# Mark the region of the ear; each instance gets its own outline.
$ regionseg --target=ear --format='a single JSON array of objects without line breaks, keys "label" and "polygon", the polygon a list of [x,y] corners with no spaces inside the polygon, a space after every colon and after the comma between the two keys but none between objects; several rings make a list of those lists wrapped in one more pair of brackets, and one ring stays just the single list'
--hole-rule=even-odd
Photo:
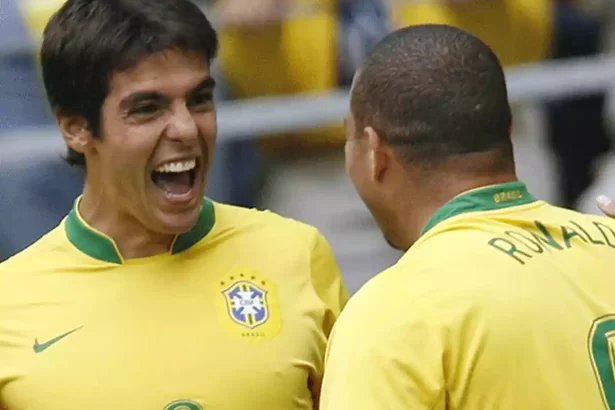
[{"label": "ear", "polygon": [[63,137],[67,146],[78,153],[85,154],[92,145],[93,136],[90,130],[89,130],[87,122],[83,118],[74,116],[67,116],[57,113],[56,116],[59,127],[63,135]]},{"label": "ear", "polygon": [[390,167],[391,161],[391,153],[389,147],[380,136],[377,131],[370,127],[366,127],[364,130],[364,138],[366,138],[368,143],[368,156],[371,178],[377,181],[381,181],[387,171]]}]

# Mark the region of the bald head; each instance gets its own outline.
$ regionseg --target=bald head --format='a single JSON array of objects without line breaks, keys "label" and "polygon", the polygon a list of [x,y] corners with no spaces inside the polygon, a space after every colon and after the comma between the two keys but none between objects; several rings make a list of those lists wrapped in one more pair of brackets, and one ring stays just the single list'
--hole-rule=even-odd
[{"label": "bald head", "polygon": [[423,25],[410,27],[393,32],[381,41],[371,52],[356,75],[351,94],[351,109],[358,130],[370,126],[408,162],[414,165],[436,166],[450,158],[458,159],[460,155],[483,153],[497,153],[500,157],[497,163],[505,167],[513,163],[510,135],[511,115],[503,70],[496,56],[487,45],[467,32],[446,25]]}]

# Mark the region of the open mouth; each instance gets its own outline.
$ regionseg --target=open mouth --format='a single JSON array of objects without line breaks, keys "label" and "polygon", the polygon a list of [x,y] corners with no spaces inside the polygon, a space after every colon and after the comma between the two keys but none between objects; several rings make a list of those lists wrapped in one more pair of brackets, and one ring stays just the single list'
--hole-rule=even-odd
[{"label": "open mouth", "polygon": [[155,185],[167,195],[172,197],[183,196],[190,194],[195,184],[198,171],[200,165],[198,159],[186,160],[166,163],[160,166],[153,171],[151,175],[151,179]]}]

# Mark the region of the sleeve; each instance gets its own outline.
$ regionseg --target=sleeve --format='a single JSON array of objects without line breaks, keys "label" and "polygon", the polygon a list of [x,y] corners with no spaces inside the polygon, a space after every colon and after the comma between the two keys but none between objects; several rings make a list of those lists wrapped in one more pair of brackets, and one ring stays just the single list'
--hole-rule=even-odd
[{"label": "sleeve", "polygon": [[323,309],[321,317],[322,321],[318,323],[320,327],[319,349],[319,356],[316,360],[314,371],[310,378],[310,387],[315,403],[319,402],[323,373],[325,352],[327,340],[336,321],[349,298],[348,293],[333,252],[328,242],[321,233],[317,232],[312,247],[310,259],[310,269],[312,286],[319,299],[322,303]]},{"label": "sleeve", "polygon": [[328,242],[321,233],[317,233],[311,253],[311,279],[313,287],[320,300],[325,304],[325,320],[323,326],[327,338],[335,322],[349,298],[340,270],[338,266],[333,252]]},{"label": "sleeve", "polygon": [[[354,296],[336,324],[329,342],[320,405],[320,410],[375,410],[384,409],[437,410],[445,408],[445,398],[442,343],[437,337],[428,320],[415,309],[408,309],[408,303],[395,303],[363,293]],[[361,298],[354,303],[357,296]]]}]

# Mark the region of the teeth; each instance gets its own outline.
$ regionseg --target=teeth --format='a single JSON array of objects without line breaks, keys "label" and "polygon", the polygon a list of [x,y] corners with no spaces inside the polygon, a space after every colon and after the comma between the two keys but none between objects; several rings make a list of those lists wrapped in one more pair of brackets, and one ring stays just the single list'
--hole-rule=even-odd
[{"label": "teeth", "polygon": [[179,173],[189,171],[196,167],[196,159],[191,160],[174,162],[166,163],[162,165],[155,169],[156,172],[167,173]]}]

